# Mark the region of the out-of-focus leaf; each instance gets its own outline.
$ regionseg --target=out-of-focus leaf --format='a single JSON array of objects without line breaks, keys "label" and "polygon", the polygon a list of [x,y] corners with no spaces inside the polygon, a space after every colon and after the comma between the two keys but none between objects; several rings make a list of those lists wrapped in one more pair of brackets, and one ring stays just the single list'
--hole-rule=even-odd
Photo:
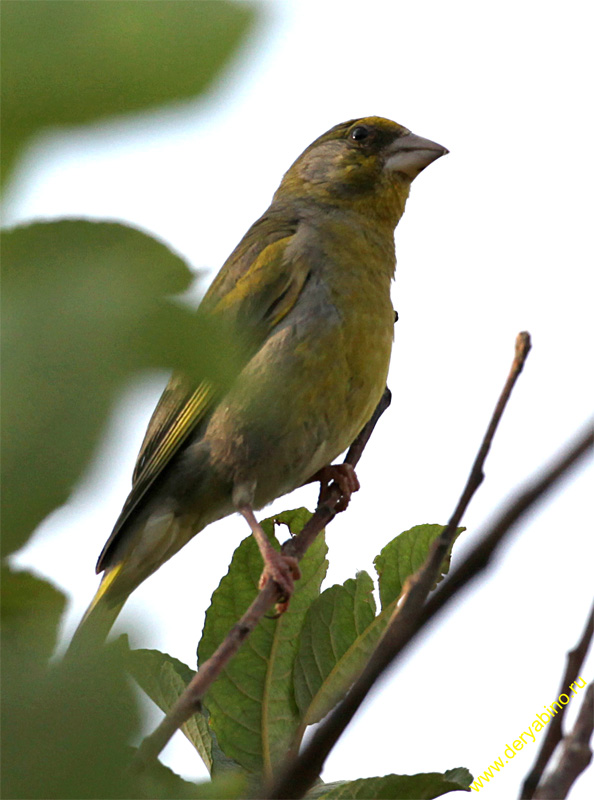
[{"label": "out-of-focus leaf", "polygon": [[212,796],[203,793],[205,788],[211,786],[210,782],[204,783],[200,785],[184,779],[157,759],[143,765],[143,769],[139,771],[136,777],[137,786],[142,792],[141,797],[156,800],[200,800],[200,798]]},{"label": "out-of-focus leaf", "polygon": [[[210,715],[209,721],[224,752],[250,772],[269,775],[283,758],[299,724],[299,715],[293,692],[292,672],[300,634],[308,607],[317,595],[327,568],[325,538],[320,534],[300,563],[302,574],[287,611],[278,619],[262,619],[245,643],[206,695],[205,703]],[[229,571],[213,594],[198,652],[200,664],[209,658],[255,597],[263,565],[255,539],[249,535],[235,552]],[[261,523],[274,544],[279,547],[273,536],[273,522],[281,522],[289,525],[293,533],[298,533],[311,515],[305,508],[278,515]]]},{"label": "out-of-focus leaf", "polygon": [[[170,710],[186,688],[194,674],[187,665],[169,655],[156,650],[142,649],[128,651],[127,662],[130,671],[140,686],[165,714]],[[199,712],[184,723],[180,728],[198,752],[208,770],[212,772],[213,763],[212,754],[212,738],[208,724],[204,716]]]},{"label": "out-of-focus leaf", "polygon": [[197,784],[183,779],[167,767],[157,760],[150,763],[136,776],[136,784],[142,793],[140,797],[150,800],[231,800],[249,797],[247,780],[245,774],[227,774],[210,781],[202,782]]},{"label": "out-of-focus leaf", "polygon": [[443,773],[422,773],[414,775],[393,775],[363,779],[336,784],[327,792],[322,791],[323,787],[317,786],[314,793],[306,795],[319,800],[377,800],[394,800],[394,798],[406,798],[406,800],[429,800],[453,791],[468,791],[473,778],[466,768],[457,768]]},{"label": "out-of-focus leaf", "polygon": [[34,133],[47,126],[76,125],[110,115],[127,113],[170,101],[188,98],[203,92],[235,52],[255,20],[255,6],[244,2],[171,0],[92,2],[85,0],[53,0],[49,2],[23,2],[19,0],[3,0],[1,49],[3,118],[2,174],[5,179],[21,145]]},{"label": "out-of-focus leaf", "polygon": [[[385,546],[380,553],[374,560],[374,564],[379,577],[379,589],[382,608],[386,607],[398,599],[406,579],[420,568],[427,557],[430,548],[434,540],[438,538],[445,526],[431,524],[416,526],[400,534]],[[443,563],[438,583],[447,572],[449,568],[451,553],[451,548]],[[462,527],[456,530],[456,537],[466,529]]]},{"label": "out-of-focus leaf", "polygon": [[376,639],[371,642],[362,635],[375,618],[375,603],[372,595],[373,581],[366,572],[360,572],[355,579],[348,579],[343,586],[335,585],[324,591],[311,605],[307,613],[300,640],[294,675],[295,694],[304,725],[309,725],[321,720],[343,696],[369,655]]},{"label": "out-of-focus leaf", "polygon": [[3,564],[0,583],[1,593],[1,632],[2,650],[4,658],[16,659],[22,664],[29,662],[30,668],[37,669],[44,667],[52,654],[56,645],[59,626],[66,602],[65,596],[48,582],[25,571],[14,571]]},{"label": "out-of-focus leaf", "polygon": [[127,743],[139,735],[139,716],[133,691],[114,648],[104,648],[101,652],[83,659],[73,659],[57,664],[46,670],[30,670],[30,661],[3,654],[2,750],[3,756],[2,790],[5,798],[124,798],[139,797],[129,767],[130,751]]},{"label": "out-of-focus leaf", "polygon": [[193,276],[182,260],[161,243],[135,229],[113,223],[68,220],[19,227],[2,234],[3,278],[2,308],[3,388],[3,457],[2,461],[3,509],[3,553],[20,548],[35,526],[54,508],[63,503],[88,460],[117,392],[135,371],[149,368],[178,367],[197,377],[208,377],[221,387],[230,382],[235,371],[232,346],[217,325],[165,298],[188,288]]}]

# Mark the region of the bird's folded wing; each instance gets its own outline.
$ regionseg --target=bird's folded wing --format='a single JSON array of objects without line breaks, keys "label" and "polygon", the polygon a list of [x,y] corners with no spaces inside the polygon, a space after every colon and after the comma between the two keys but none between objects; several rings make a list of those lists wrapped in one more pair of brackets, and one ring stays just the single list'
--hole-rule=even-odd
[{"label": "bird's folded wing", "polygon": [[[207,313],[222,318],[237,331],[243,340],[249,340],[250,346],[247,352],[255,353],[296,302],[309,274],[308,265],[298,258],[287,258],[287,248],[293,236],[286,236],[265,246],[251,264],[233,262],[231,257],[205,296],[202,304]],[[210,416],[213,406],[219,398],[217,387],[205,381],[194,387],[184,376],[174,375],[169,382],[152,416],[135,466],[132,489],[97,563],[97,573],[106,567],[106,557],[130,516],[177,451],[199,424]],[[233,272],[233,280],[224,279]]]}]

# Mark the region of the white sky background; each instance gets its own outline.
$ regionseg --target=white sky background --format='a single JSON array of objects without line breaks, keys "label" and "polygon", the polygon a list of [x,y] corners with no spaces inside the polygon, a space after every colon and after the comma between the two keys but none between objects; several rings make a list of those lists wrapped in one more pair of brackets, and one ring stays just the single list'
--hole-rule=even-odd
[{"label": "white sky background", "polygon": [[[486,478],[463,522],[469,528],[454,552],[458,561],[480,525],[518,483],[536,471],[587,419],[592,406],[591,95],[587,55],[591,47],[582,3],[522,2],[308,2],[272,3],[256,35],[208,95],[193,103],[41,137],[31,146],[7,198],[6,222],[67,215],[117,219],[137,225],[166,241],[196,268],[208,268],[202,290],[243,234],[266,207],[283,173],[307,144],[337,122],[364,115],[385,115],[450,148],[451,154],[429,167],[413,186],[406,213],[396,233],[398,264],[393,305],[400,312],[389,383],[395,397],[358,469],[363,489],[328,530],[331,565],[327,585],[343,581],[362,568],[373,574],[372,559],[390,538],[417,523],[446,521],[457,500],[512,358],[516,332],[530,330],[534,347],[503,420],[486,467]],[[326,763],[324,780],[468,767],[475,775],[487,768],[557,695],[566,652],[579,638],[592,595],[592,467],[578,470],[516,534],[490,572],[379,687]],[[49,577],[72,596],[64,631],[69,635],[97,587],[94,563],[127,494],[134,459],[162,382],[145,375],[119,401],[94,461],[71,503],[48,518],[17,562]],[[162,649],[192,665],[205,608],[247,526],[234,516],[206,530],[134,593],[119,620],[119,631],[136,626],[135,645]],[[490,799],[514,797],[537,752],[530,744],[483,790]],[[165,761],[185,776],[207,776],[181,733],[167,750]],[[311,486],[273,504],[269,512],[315,503],[317,489]],[[574,787],[573,800],[594,796],[592,770]],[[586,681],[594,680],[593,657],[581,672]]]}]

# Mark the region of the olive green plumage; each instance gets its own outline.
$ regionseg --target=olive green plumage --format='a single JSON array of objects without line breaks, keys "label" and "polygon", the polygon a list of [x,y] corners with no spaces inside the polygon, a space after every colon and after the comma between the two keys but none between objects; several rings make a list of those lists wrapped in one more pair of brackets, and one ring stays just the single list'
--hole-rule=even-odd
[{"label": "olive green plumage", "polygon": [[202,303],[203,309],[233,325],[252,347],[231,390],[222,399],[212,385],[191,386],[183,377],[173,376],[151,420],[135,469],[132,490],[97,565],[105,573],[101,586],[79,629],[78,639],[94,620],[103,637],[129,593],[206,525],[242,507],[258,509],[307,481],[348,447],[372,413],[385,387],[392,343],[394,314],[389,296],[395,265],[393,231],[403,213],[412,180],[424,167],[448,151],[386,119],[372,116],[335,126],[309,146],[286,173],[269,209],[248,231],[215,278]]}]

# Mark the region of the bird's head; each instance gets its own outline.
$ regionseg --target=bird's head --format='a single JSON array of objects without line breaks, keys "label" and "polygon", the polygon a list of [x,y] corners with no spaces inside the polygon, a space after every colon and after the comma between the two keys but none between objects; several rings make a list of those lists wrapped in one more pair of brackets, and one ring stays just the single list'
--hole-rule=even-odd
[{"label": "bird's head", "polygon": [[380,218],[395,226],[403,211],[411,182],[426,166],[449,152],[443,146],[414,134],[404,127],[390,120],[379,117],[366,117],[345,122],[335,126],[317,139],[303,152],[286,173],[275,195],[275,200],[300,199],[349,207]]}]

